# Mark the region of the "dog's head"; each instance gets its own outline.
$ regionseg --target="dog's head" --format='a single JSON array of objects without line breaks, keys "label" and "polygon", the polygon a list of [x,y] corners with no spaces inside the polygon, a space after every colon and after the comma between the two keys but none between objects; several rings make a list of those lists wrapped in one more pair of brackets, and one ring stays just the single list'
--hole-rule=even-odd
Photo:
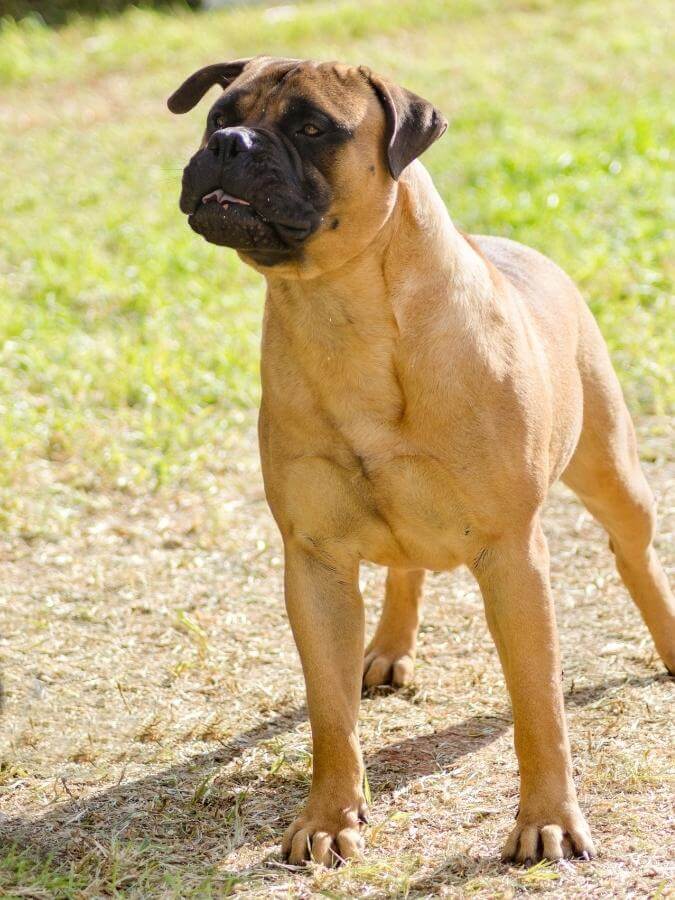
[{"label": "dog's head", "polygon": [[211,86],[218,84],[225,89],[210,109],[201,145],[184,170],[180,205],[192,228],[210,242],[234,248],[257,268],[279,267],[298,273],[334,268],[355,255],[371,241],[391,211],[397,181],[404,168],[444,132],[447,122],[429,102],[365,69],[330,63],[260,57],[207,66],[191,75],[167,101],[170,111],[181,114],[193,108]]}]

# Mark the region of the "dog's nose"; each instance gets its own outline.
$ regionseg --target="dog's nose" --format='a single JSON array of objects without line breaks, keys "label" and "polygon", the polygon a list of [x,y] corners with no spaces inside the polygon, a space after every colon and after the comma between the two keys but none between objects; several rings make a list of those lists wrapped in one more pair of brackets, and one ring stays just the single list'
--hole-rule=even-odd
[{"label": "dog's nose", "polygon": [[218,158],[224,160],[233,158],[241,153],[250,152],[254,144],[254,134],[252,130],[243,126],[222,128],[212,134],[206,147]]}]

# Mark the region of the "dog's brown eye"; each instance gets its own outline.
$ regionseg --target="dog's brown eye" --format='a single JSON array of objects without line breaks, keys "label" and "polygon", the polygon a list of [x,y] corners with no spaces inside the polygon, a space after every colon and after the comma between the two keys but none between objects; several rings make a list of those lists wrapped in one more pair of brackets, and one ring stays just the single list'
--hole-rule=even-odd
[{"label": "dog's brown eye", "polygon": [[226,125],[226,120],[224,116],[220,115],[215,117],[214,121],[215,125],[218,129],[223,129]]},{"label": "dog's brown eye", "polygon": [[311,123],[306,123],[298,132],[306,136],[314,137],[320,135],[322,132],[318,127]]}]

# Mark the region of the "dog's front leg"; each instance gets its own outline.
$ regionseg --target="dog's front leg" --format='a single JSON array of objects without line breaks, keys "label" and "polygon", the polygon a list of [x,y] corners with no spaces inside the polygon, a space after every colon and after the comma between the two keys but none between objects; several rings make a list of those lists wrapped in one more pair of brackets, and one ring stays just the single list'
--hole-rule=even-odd
[{"label": "dog's front leg", "polygon": [[285,857],[295,865],[310,859],[330,866],[359,855],[363,845],[362,831],[366,810],[362,786],[363,767],[357,731],[364,635],[363,605],[358,586],[358,560],[306,550],[287,541],[285,552],[285,584],[286,606],[304,671],[313,744],[313,774],[309,800],[303,812],[286,831],[282,847]]},{"label": "dog's front leg", "polygon": [[565,720],[557,632],[549,580],[549,561],[547,544],[538,520],[520,534],[510,536],[487,548],[474,567],[484,598],[488,623],[499,652],[513,708],[515,745],[520,771],[520,804],[515,826],[503,850],[503,858],[523,863],[533,862],[540,858],[557,859],[564,856],[593,854],[593,845],[588,828],[579,807],[572,777],[571,758]]}]

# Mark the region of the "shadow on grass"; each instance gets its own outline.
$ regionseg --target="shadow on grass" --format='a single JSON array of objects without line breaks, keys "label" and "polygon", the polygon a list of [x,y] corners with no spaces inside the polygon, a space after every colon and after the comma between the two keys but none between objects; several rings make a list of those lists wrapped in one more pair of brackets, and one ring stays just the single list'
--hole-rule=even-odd
[{"label": "shadow on grass", "polygon": [[[247,844],[253,848],[276,841],[307,793],[307,777],[285,767],[260,774],[239,771],[218,776],[219,769],[259,743],[288,732],[307,718],[304,705],[281,713],[225,742],[220,749],[200,755],[145,778],[124,783],[93,796],[61,803],[39,818],[30,820],[17,817],[0,819],[0,840],[22,849],[34,859],[79,864],[116,846],[133,846],[152,857],[155,865],[194,878],[206,877],[234,848]],[[469,756],[499,738],[511,724],[507,716],[473,716],[435,733],[406,738],[366,755],[369,783],[379,793],[399,788],[419,777],[448,770],[463,757]],[[567,694],[566,706],[585,706],[628,685],[643,686],[662,680],[667,676],[651,675],[638,678],[619,678]],[[443,866],[453,884],[472,877],[494,861],[463,858],[462,867]],[[230,873],[233,878],[264,872],[259,865],[248,872]],[[275,853],[260,862],[274,865]],[[266,879],[273,874],[268,867]]]}]

